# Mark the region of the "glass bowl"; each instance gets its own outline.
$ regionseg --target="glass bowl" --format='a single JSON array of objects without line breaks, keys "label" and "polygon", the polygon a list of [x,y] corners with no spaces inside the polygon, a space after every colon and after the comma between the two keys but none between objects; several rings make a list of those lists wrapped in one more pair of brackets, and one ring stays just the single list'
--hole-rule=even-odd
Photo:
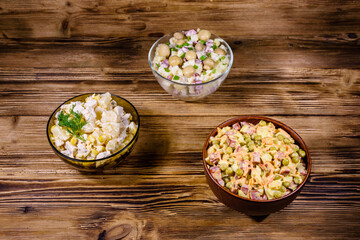
[{"label": "glass bowl", "polygon": [[89,172],[100,171],[100,170],[113,168],[117,166],[130,154],[134,147],[138,139],[139,132],[140,126],[140,118],[138,113],[136,109],[130,102],[125,99],[115,95],[111,94],[113,100],[115,100],[119,106],[123,107],[124,111],[131,114],[134,122],[138,127],[136,132],[132,140],[123,148],[119,150],[113,154],[107,157],[99,159],[91,160],[82,160],[69,157],[63,154],[59,151],[51,140],[51,128],[54,124],[56,114],[60,109],[61,105],[67,104],[74,101],[84,101],[89,96],[93,95],[93,93],[87,93],[72,98],[66,101],[59,106],[51,115],[48,121],[47,126],[47,138],[53,151],[54,151],[56,155],[66,163],[77,169],[81,171],[85,171]]},{"label": "glass bowl", "polygon": [[[276,120],[262,116],[241,116],[226,121],[217,126],[209,135],[206,140],[203,147],[203,161],[204,173],[206,177],[208,185],[216,197],[224,204],[231,208],[244,213],[250,216],[263,216],[280,210],[284,208],[294,200],[300,193],[309,178],[311,170],[311,157],[307,146],[301,137],[290,127]],[[274,124],[276,128],[281,128],[287,132],[295,141],[299,146],[302,149],[306,152],[306,158],[304,158],[304,162],[306,165],[307,173],[303,182],[292,192],[278,199],[266,200],[256,200],[245,198],[231,192],[224,187],[220,185],[216,179],[212,175],[205,160],[209,143],[210,137],[215,136],[218,128],[222,128],[228,126],[232,126],[233,124],[245,121],[254,124],[258,123],[262,120]]]},{"label": "glass bowl", "polygon": [[[171,33],[164,36],[157,40],[152,46],[149,52],[148,57],[148,61],[151,69],[156,79],[162,88],[170,94],[176,98],[185,101],[195,101],[203,98],[215,92],[221,85],[226,78],[230,71],[231,67],[233,63],[233,53],[230,47],[227,42],[223,40],[223,44],[224,44],[230,57],[230,61],[228,66],[224,73],[223,73],[218,77],[210,81],[204,83],[196,84],[190,84],[178,83],[165,78],[157,72],[153,65],[152,60],[154,59],[156,48],[160,43],[164,43],[169,42],[169,40],[173,35],[175,33]],[[210,39],[221,38],[216,35],[212,34]]]}]

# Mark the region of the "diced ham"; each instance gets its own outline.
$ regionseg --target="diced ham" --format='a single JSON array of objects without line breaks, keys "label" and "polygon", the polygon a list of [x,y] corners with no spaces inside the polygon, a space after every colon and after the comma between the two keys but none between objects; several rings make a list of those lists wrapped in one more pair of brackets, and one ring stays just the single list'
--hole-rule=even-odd
[{"label": "diced ham", "polygon": [[186,47],[182,47],[181,50],[185,53],[189,51],[190,50]]},{"label": "diced ham", "polygon": [[236,193],[237,193],[239,188],[238,184],[234,184],[234,186],[231,190],[231,192]]},{"label": "diced ham", "polygon": [[236,146],[237,141],[233,139],[230,139],[232,138],[228,136],[227,139],[227,143],[229,147],[235,148]]},{"label": "diced ham", "polygon": [[300,170],[299,174],[300,172],[300,176],[301,175],[305,176],[307,173],[308,172],[304,169]]},{"label": "diced ham", "polygon": [[241,160],[239,163],[239,167],[240,169],[245,170],[246,166],[246,164],[244,160]]},{"label": "diced ham", "polygon": [[266,195],[265,193],[261,198],[263,199],[261,200],[268,200],[267,196]]},{"label": "diced ham", "polygon": [[245,122],[241,122],[241,126],[249,125],[249,123]]},{"label": "diced ham", "polygon": [[280,169],[280,174],[284,175],[285,176],[289,174],[290,173],[290,169],[288,167],[284,166]]},{"label": "diced ham", "polygon": [[241,190],[246,196],[248,194],[250,187],[248,185],[244,184],[241,186]]},{"label": "diced ham", "polygon": [[252,154],[253,156],[253,160],[252,158],[253,163],[260,163],[260,153],[256,152],[252,152],[254,153]]},{"label": "diced ham", "polygon": [[232,126],[234,130],[240,130],[240,126],[238,122],[232,125]]},{"label": "diced ham", "polygon": [[250,198],[254,200],[262,200],[262,197],[260,196],[260,192],[256,190],[251,190],[250,193]]},{"label": "diced ham", "polygon": [[282,152],[277,152],[276,154],[276,158],[280,160],[281,160],[285,158],[285,154]]},{"label": "diced ham", "polygon": [[213,153],[209,155],[211,165],[212,164],[217,164],[220,160],[221,158],[220,153],[216,152],[214,153]]},{"label": "diced ham", "polygon": [[221,186],[224,186],[224,182],[221,177],[221,169],[217,166],[212,166],[214,167],[210,167],[210,169],[209,169],[212,175],[218,182]]}]

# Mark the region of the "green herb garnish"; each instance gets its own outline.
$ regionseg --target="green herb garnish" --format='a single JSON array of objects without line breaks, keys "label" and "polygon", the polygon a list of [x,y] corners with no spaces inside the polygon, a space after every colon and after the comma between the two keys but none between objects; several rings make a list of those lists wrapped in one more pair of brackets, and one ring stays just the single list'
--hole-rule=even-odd
[{"label": "green herb garnish", "polygon": [[165,68],[163,69],[167,72],[169,72],[171,71],[167,68]]},{"label": "green herb garnish", "polygon": [[159,69],[160,65],[157,63],[156,64],[156,65]]},{"label": "green herb garnish", "polygon": [[204,45],[207,43],[203,40],[200,40],[200,42]]},{"label": "green herb garnish", "polygon": [[214,50],[218,47],[214,44],[212,47]]},{"label": "green herb garnish", "polygon": [[181,78],[177,75],[176,74],[173,78],[173,80],[179,80]]},{"label": "green herb garnish", "polygon": [[87,121],[82,118],[82,114],[74,111],[73,110],[75,106],[74,104],[69,114],[66,114],[62,111],[59,113],[58,118],[59,123],[57,124],[60,126],[65,127],[68,132],[83,141],[85,141],[85,139],[80,135],[82,135],[81,130],[84,125],[86,125]]},{"label": "green herb garnish", "polygon": [[189,35],[186,39],[187,39],[188,42],[190,39],[191,39]]},{"label": "green herb garnish", "polygon": [[176,49],[175,48],[171,48],[171,51],[176,51]]},{"label": "green herb garnish", "polygon": [[216,73],[216,69],[214,68],[212,71],[213,74]]},{"label": "green herb garnish", "polygon": [[222,56],[220,59],[220,61],[224,60],[225,58],[225,56]]},{"label": "green herb garnish", "polygon": [[210,52],[206,54],[208,55],[206,56],[211,57],[211,53]]},{"label": "green herb garnish", "polygon": [[193,69],[198,69],[198,66],[196,65],[192,66],[195,68]]},{"label": "green herb garnish", "polygon": [[186,42],[182,45],[184,46],[188,46],[190,45]]},{"label": "green herb garnish", "polygon": [[227,63],[223,63],[223,65],[227,65]]},{"label": "green herb garnish", "polygon": [[181,56],[181,58],[184,58],[186,54],[187,53],[183,53]]},{"label": "green herb garnish", "polygon": [[200,57],[200,60],[204,61],[207,57],[204,55]]},{"label": "green herb garnish", "polygon": [[205,72],[204,70],[203,75],[206,75],[206,71]]},{"label": "green herb garnish", "polygon": [[182,45],[176,45],[177,48],[182,48],[184,46]]},{"label": "green herb garnish", "polygon": [[169,42],[165,44],[169,46],[171,44]]},{"label": "green herb garnish", "polygon": [[191,47],[188,48],[189,50],[193,50],[193,48]]}]

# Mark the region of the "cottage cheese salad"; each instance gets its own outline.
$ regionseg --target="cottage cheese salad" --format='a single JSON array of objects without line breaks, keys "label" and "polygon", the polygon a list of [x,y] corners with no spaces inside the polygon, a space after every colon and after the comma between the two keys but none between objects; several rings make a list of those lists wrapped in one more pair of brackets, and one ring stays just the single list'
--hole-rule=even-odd
[{"label": "cottage cheese salad", "polygon": [[279,198],[288,194],[295,190],[304,180],[307,173],[306,166],[303,160],[306,156],[305,150],[300,149],[295,143],[293,138],[281,128],[276,129],[273,123],[262,121],[255,125],[246,122],[236,123],[231,127],[218,128],[217,135],[210,138],[206,160],[208,169],[216,181],[230,191],[242,197],[257,200],[269,200]]},{"label": "cottage cheese salad", "polygon": [[63,154],[69,157],[84,160],[88,160],[99,159],[107,157],[126,146],[131,141],[135,134],[138,127],[132,120],[131,114],[125,112],[121,106],[118,106],[117,102],[113,99],[109,92],[104,94],[94,94],[86,98],[85,102],[75,101],[61,106],[60,111],[56,113],[55,125],[51,126],[51,134],[50,138],[58,150]]},{"label": "cottage cheese salad", "polygon": [[183,31],[174,33],[167,43],[162,43],[157,46],[153,62],[153,66],[156,71],[165,78],[166,78],[175,82],[187,84],[197,84],[210,81],[218,77],[225,72],[230,62],[230,57],[224,44],[224,40],[220,38],[211,39],[211,32],[207,30],[201,29],[193,30]]}]

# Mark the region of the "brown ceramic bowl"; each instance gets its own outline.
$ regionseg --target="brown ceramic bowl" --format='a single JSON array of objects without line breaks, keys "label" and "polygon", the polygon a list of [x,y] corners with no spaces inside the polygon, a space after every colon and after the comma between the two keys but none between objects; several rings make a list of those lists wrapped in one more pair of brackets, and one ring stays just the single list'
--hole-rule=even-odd
[{"label": "brown ceramic bowl", "polygon": [[276,128],[281,128],[291,135],[291,136],[299,146],[302,149],[306,152],[306,158],[304,158],[304,163],[306,164],[307,174],[304,180],[297,189],[289,194],[282,197],[282,198],[270,200],[254,200],[241,197],[229,191],[218,183],[211,174],[207,166],[208,166],[205,160],[207,153],[207,149],[209,145],[210,136],[215,136],[217,133],[217,128],[214,129],[206,139],[203,149],[203,160],[204,172],[208,183],[215,196],[223,203],[227,206],[251,216],[263,216],[281,210],[293,201],[299,194],[309,177],[311,169],[311,158],[310,153],[305,143],[299,135],[292,129],[286,125],[276,120],[267,117],[259,116],[243,116],[231,119],[221,123],[218,127],[222,128],[227,126],[231,126],[235,123],[244,121],[255,124],[262,120],[273,123]]}]

